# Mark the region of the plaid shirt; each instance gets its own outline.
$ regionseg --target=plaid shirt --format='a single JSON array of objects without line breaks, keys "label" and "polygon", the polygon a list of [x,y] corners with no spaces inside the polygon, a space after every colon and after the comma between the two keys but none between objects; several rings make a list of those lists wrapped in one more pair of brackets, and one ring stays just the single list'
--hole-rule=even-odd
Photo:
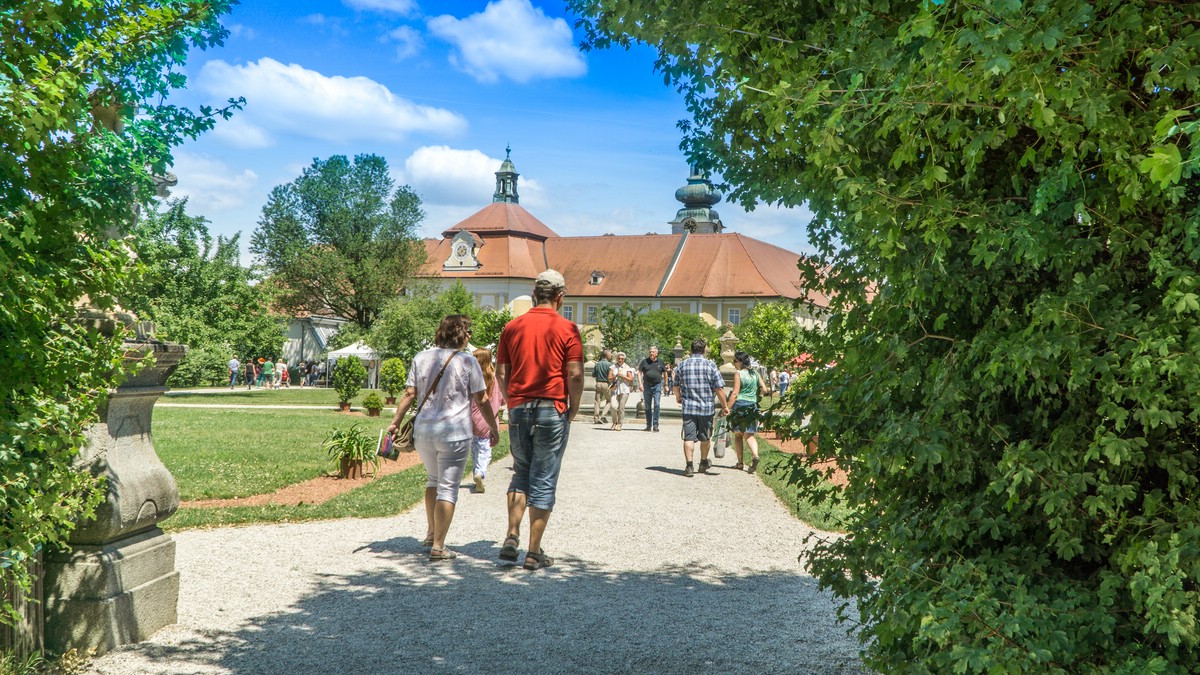
[{"label": "plaid shirt", "polygon": [[724,387],[724,382],[715,363],[699,355],[693,354],[679,363],[676,369],[677,382],[681,392],[682,414],[689,415],[713,415],[715,411],[715,389]]}]

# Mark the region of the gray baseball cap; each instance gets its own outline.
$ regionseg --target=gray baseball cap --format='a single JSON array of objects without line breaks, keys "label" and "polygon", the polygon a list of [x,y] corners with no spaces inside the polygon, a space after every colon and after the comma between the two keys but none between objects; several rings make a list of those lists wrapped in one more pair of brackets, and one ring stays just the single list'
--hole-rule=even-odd
[{"label": "gray baseball cap", "polygon": [[565,288],[565,279],[558,271],[551,269],[547,269],[538,275],[535,281],[535,285],[540,287],[559,288]]}]

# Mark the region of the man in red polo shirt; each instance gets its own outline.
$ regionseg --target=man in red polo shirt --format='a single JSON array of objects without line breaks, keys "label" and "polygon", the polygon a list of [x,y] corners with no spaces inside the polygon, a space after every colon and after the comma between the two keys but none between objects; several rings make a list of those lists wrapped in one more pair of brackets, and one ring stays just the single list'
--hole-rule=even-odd
[{"label": "man in red polo shirt", "polygon": [[518,559],[519,530],[527,508],[529,512],[529,540],[524,567],[532,571],[554,564],[541,547],[541,540],[555,501],[555,491],[571,423],[578,412],[584,384],[582,344],[578,326],[559,315],[565,293],[565,281],[560,273],[551,269],[537,275],[533,292],[534,308],[504,326],[497,348],[497,379],[506,390],[509,409],[510,450],[513,457],[514,473],[508,492],[508,530],[499,555],[501,560],[514,562]]}]

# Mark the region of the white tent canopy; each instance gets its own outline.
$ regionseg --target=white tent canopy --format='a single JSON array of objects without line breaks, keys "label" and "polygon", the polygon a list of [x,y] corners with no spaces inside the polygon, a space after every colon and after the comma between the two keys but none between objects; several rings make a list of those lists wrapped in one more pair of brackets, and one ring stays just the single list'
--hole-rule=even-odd
[{"label": "white tent canopy", "polygon": [[381,357],[376,351],[363,342],[358,342],[340,349],[329,352],[327,357],[326,372],[331,374],[334,365],[339,358],[346,357],[357,357],[362,361],[368,372],[366,383],[366,387],[372,389],[378,388],[378,380]]}]

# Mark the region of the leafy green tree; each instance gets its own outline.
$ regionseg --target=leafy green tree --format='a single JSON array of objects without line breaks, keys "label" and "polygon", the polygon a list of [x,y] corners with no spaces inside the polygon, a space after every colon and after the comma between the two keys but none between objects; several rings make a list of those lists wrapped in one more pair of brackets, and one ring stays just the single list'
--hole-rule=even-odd
[{"label": "leafy green tree", "polygon": [[362,388],[362,384],[368,373],[366,368],[357,356],[345,356],[338,358],[332,370],[331,377],[331,384],[337,392],[340,403],[345,404],[352,400]]},{"label": "leafy green tree", "polygon": [[720,335],[718,330],[696,315],[663,309],[644,312],[636,317],[636,332],[645,343],[646,351],[650,345],[657,345],[663,358],[670,363],[674,361],[673,351],[677,336],[682,338],[681,345],[684,349],[685,356],[689,353],[691,341],[699,337],[712,344]]},{"label": "leafy green tree", "polygon": [[629,300],[620,305],[607,305],[600,307],[598,324],[597,325],[601,333],[604,347],[615,351],[619,350],[630,352],[636,348],[649,345],[646,340],[638,340],[639,328],[639,316],[649,308],[645,305],[635,307]]},{"label": "leafy green tree", "polygon": [[417,353],[431,344],[440,321],[446,314],[446,307],[437,291],[436,284],[427,282],[410,287],[410,293],[396,298],[386,305],[366,341],[383,356],[400,358],[408,364]]},{"label": "leafy green tree", "polygon": [[[185,81],[180,68],[190,48],[218,45],[225,34],[217,19],[231,4],[225,0],[144,2],[135,7],[120,2],[65,3],[54,0],[28,0],[0,8],[0,350],[8,357],[0,375],[0,582],[14,581],[28,589],[25,561],[39,547],[63,544],[75,523],[90,516],[102,494],[91,477],[75,470],[73,463],[105,392],[123,377],[121,333],[107,337],[74,322],[75,306],[85,295],[98,307],[110,307],[130,286],[132,265],[125,247],[115,239],[134,222],[136,205],[148,203],[154,193],[153,173],[164,171],[170,160],[169,148],[212,127],[214,116],[229,112],[202,108],[198,113],[163,102]],[[0,623],[12,621],[11,605],[3,599]]]},{"label": "leafy green tree", "polygon": [[395,187],[386,160],[378,155],[357,155],[352,162],[340,154],[325,160],[316,159],[294,182],[273,188],[251,240],[251,250],[261,258],[279,291],[279,305],[291,311],[326,311],[353,322],[365,330],[370,328],[386,302],[393,299],[424,259],[424,250],[416,236],[417,227],[424,216],[418,196],[407,186]]},{"label": "leafy green tree", "polygon": [[211,238],[205,218],[186,215],[186,200],[171,200],[161,209],[150,210],[134,230],[139,260],[145,266],[143,279],[128,303],[142,318],[156,321],[159,337],[188,345],[191,349],[170,381],[174,387],[227,382],[226,362],[234,355],[243,361],[254,355],[275,355],[281,352],[285,338],[284,318],[268,312],[271,297],[253,271],[239,265],[238,236]]},{"label": "leafy green tree", "polygon": [[815,346],[819,367],[795,398],[797,416],[812,413],[820,459],[834,459],[853,479],[841,496],[858,510],[848,536],[818,544],[807,560],[823,586],[855,601],[869,667],[887,672],[1187,672],[1200,662],[1200,386],[1200,197],[1197,168],[1200,33],[1195,4],[1141,0],[1035,0],[1031,2],[850,1],[771,3],[572,0],[592,48],[645,42],[659,51],[658,69],[684,93],[693,119],[683,124],[687,154],[725,177],[734,199],[811,207],[810,240],[820,253],[806,272],[834,302],[827,337]]},{"label": "leafy green tree", "polygon": [[489,308],[483,309],[476,308],[472,315],[472,342],[477,345],[484,346],[494,346],[498,344],[502,330],[513,317],[511,311],[506,307],[498,310]]},{"label": "leafy green tree", "polygon": [[743,350],[768,367],[779,368],[789,364],[791,360],[805,350],[801,328],[795,318],[790,302],[774,302],[772,303],[759,303],[753,306],[736,329],[735,334],[739,338],[738,349]]},{"label": "leafy green tree", "polygon": [[386,392],[390,398],[395,398],[405,387],[407,372],[405,363],[402,359],[396,358],[385,359],[381,364],[380,369],[380,380],[379,384],[380,388]]}]

